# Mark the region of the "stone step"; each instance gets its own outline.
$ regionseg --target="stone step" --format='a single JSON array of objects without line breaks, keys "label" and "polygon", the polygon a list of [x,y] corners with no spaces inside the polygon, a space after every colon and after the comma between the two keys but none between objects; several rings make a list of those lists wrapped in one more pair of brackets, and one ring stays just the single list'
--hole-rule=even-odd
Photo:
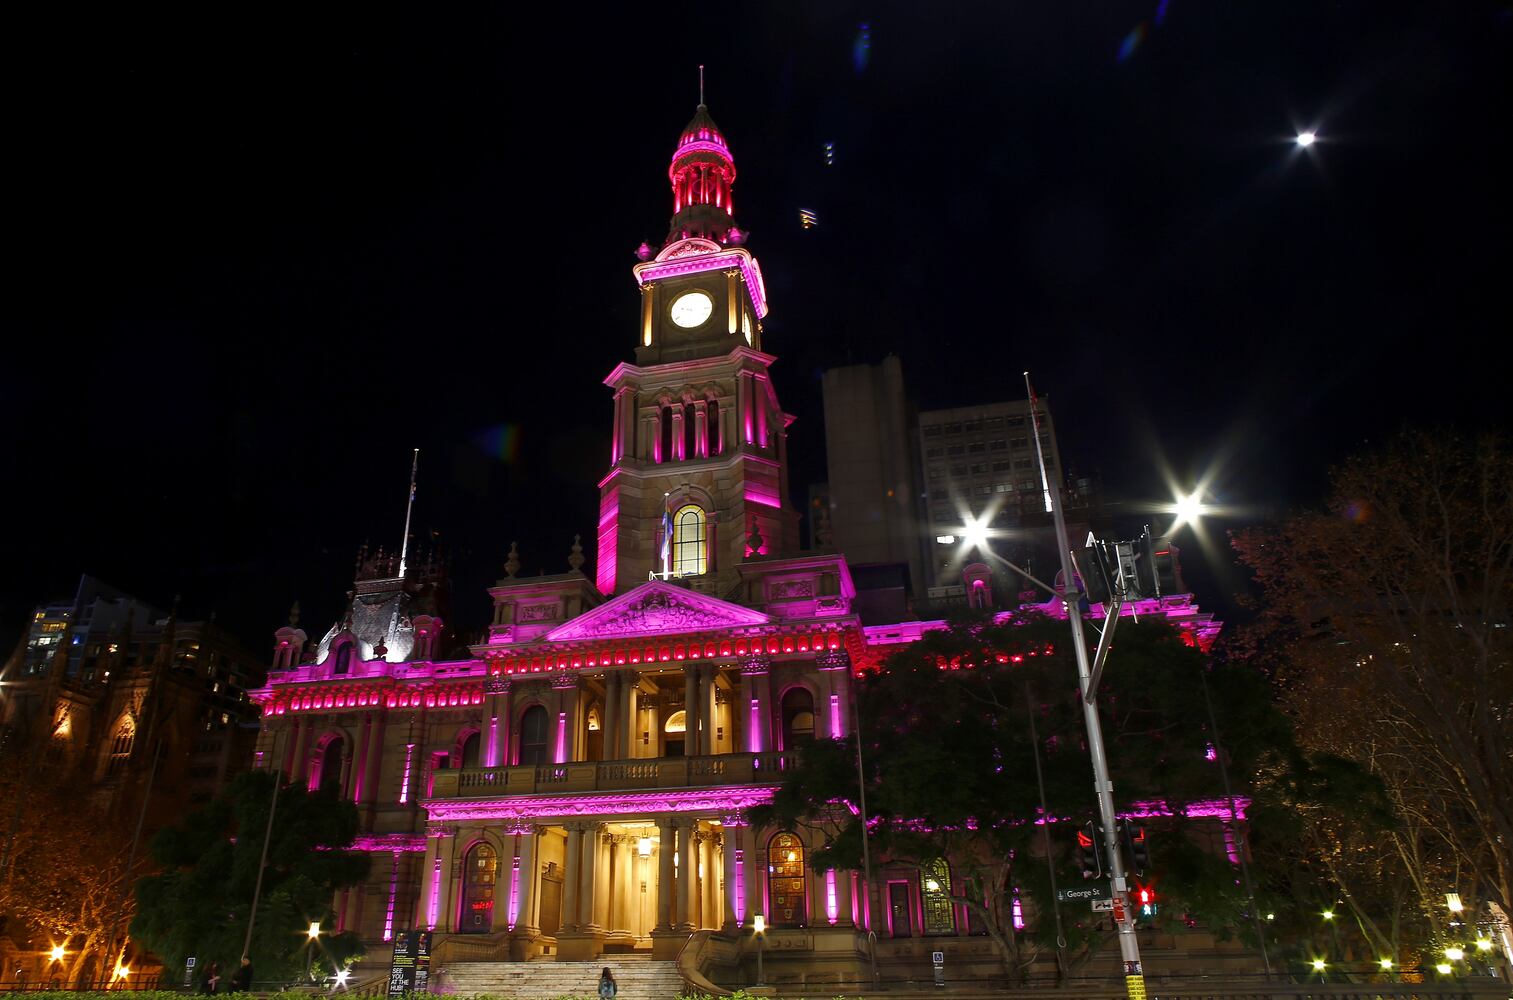
[{"label": "stone step", "polygon": [[445,968],[444,987],[452,992],[485,994],[505,1000],[548,1000],[568,996],[595,997],[601,971],[608,966],[615,978],[619,996],[625,1000],[674,1000],[685,990],[674,963],[639,957],[613,956],[590,962],[531,961],[527,962],[454,962]]}]

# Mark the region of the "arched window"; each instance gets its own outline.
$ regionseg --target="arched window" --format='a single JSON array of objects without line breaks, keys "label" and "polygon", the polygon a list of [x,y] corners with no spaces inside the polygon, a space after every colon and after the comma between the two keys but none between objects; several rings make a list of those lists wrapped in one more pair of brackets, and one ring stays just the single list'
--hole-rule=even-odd
[{"label": "arched window", "polygon": [[954,908],[949,898],[951,894],[951,879],[949,866],[942,857],[921,865],[921,895],[924,921],[923,930],[926,935],[955,934],[955,921]]},{"label": "arched window", "polygon": [[768,846],[772,925],[780,927],[799,927],[806,925],[806,901],[807,897],[805,851],[802,841],[795,833],[781,832],[772,836]]},{"label": "arched window", "polygon": [[349,674],[352,657],[352,643],[348,641],[342,643],[338,646],[333,673],[339,675]]},{"label": "arched window", "polygon": [[459,767],[465,768],[475,768],[479,766],[479,752],[481,740],[481,733],[474,731],[462,741]]},{"label": "arched window", "polygon": [[498,873],[498,855],[488,843],[480,841],[468,851],[464,865],[464,888],[462,896],[462,911],[458,924],[459,932],[486,934],[492,931],[495,900],[494,896]]},{"label": "arched window", "polygon": [[134,743],[135,733],[135,724],[129,716],[123,717],[117,728],[112,741],[108,769],[108,774],[113,775],[124,769],[129,762]]},{"label": "arched window", "polygon": [[719,455],[720,437],[720,419],[719,404],[717,400],[711,399],[708,403],[707,411],[708,415],[706,428],[707,432],[707,438],[706,453],[710,456]]},{"label": "arched window", "polygon": [[548,721],[546,709],[540,705],[535,705],[525,711],[521,719],[518,764],[523,765],[538,765],[548,762]]},{"label": "arched window", "polygon": [[784,694],[781,702],[783,749],[792,749],[803,743],[811,741],[814,736],[814,706],[812,694],[806,688],[794,687]]},{"label": "arched window", "polygon": [[672,556],[672,572],[675,577],[703,575],[706,571],[706,532],[704,511],[696,505],[688,504],[679,509],[674,518],[674,540]]},{"label": "arched window", "polygon": [[331,792],[339,796],[341,792],[342,764],[344,740],[338,736],[327,741],[321,750],[316,788],[322,792]]}]

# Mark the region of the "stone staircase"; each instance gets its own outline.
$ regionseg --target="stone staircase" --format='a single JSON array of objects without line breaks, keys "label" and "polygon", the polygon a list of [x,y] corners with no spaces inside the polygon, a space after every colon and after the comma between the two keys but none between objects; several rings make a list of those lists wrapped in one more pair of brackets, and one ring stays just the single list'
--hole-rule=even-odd
[{"label": "stone staircase", "polygon": [[565,962],[546,960],[523,962],[453,962],[448,964],[440,985],[442,990],[462,996],[483,995],[509,1000],[553,1000],[564,997],[596,998],[598,981],[604,967],[610,968],[618,987],[618,1000],[674,1000],[686,991],[673,961],[652,961],[649,957],[608,956],[592,962]]}]

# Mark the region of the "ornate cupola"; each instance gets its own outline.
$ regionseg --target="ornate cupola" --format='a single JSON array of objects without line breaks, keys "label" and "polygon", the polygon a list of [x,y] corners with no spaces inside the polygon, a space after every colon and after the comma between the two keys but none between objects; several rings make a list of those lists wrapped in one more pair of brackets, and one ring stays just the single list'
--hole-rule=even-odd
[{"label": "ornate cupola", "polygon": [[705,104],[700,103],[693,118],[683,131],[669,168],[675,210],[669,227],[668,244],[694,236],[726,243],[735,228],[731,190],[736,177],[736,170],[725,138],[712,119]]}]

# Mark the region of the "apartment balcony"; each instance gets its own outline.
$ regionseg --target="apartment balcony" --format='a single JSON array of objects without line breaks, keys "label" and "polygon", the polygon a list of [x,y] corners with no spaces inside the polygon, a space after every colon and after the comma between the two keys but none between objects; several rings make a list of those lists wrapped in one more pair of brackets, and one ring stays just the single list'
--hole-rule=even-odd
[{"label": "apartment balcony", "polygon": [[495,798],[502,795],[557,794],[709,787],[732,785],[777,785],[796,759],[796,753],[776,751],[759,753],[735,753],[711,756],[649,759],[442,770],[434,772],[431,799]]}]

